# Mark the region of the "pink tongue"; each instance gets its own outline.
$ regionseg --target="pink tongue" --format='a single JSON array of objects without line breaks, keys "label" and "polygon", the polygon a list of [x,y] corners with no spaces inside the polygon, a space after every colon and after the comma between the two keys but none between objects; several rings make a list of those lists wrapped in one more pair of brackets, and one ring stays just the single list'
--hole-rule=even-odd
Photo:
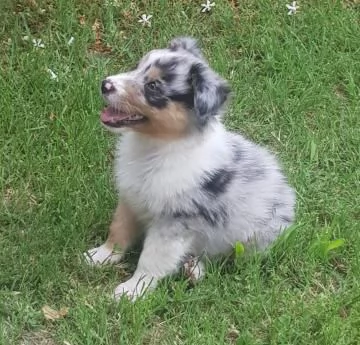
[{"label": "pink tongue", "polygon": [[110,107],[107,107],[102,110],[101,115],[100,117],[101,121],[106,122],[115,123],[124,119],[128,118],[130,115],[125,113],[119,112],[117,112],[114,108]]}]

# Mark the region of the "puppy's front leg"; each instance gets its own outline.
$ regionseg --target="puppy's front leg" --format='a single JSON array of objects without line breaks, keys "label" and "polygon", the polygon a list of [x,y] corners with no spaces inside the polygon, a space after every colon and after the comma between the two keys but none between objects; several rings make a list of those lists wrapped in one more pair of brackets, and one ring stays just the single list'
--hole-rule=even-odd
[{"label": "puppy's front leg", "polygon": [[[116,263],[121,260],[123,253],[129,246],[133,244],[138,235],[138,230],[137,228],[134,214],[128,205],[124,202],[120,202],[115,210],[108,237],[105,243],[98,247],[91,249],[85,253],[85,258],[88,263],[94,265],[101,265],[107,263]],[[117,254],[113,252],[115,245],[119,246],[122,252]]]},{"label": "puppy's front leg", "polygon": [[155,288],[159,279],[177,272],[183,262],[185,257],[192,251],[192,245],[194,242],[194,238],[190,232],[180,223],[176,222],[172,224],[168,221],[154,226],[148,230],[144,245],[138,264],[137,268],[133,276],[127,281],[121,284],[116,288],[114,298],[119,299],[123,294],[132,300],[134,300],[146,292]]}]

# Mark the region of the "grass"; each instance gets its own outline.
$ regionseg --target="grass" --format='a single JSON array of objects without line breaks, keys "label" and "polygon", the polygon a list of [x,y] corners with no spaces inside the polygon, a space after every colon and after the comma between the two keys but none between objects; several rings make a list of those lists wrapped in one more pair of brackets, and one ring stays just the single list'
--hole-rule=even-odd
[{"label": "grass", "polygon": [[[356,345],[360,342],[360,50],[360,6],[358,1],[303,1],[296,16],[287,16],[286,1],[218,1],[209,15],[200,13],[200,1],[120,1],[118,7],[101,1],[69,0],[50,1],[42,0],[3,1],[0,6],[0,91],[0,189],[0,344],[44,345],[65,344],[248,344],[320,344]],[[109,297],[114,288],[133,269],[133,265],[96,269],[87,267],[81,260],[81,253],[104,240],[112,211],[116,202],[111,180],[111,166],[114,138],[99,126],[98,115],[102,102],[99,93],[99,82],[103,76],[133,66],[140,56],[152,48],[166,45],[171,38],[180,34],[190,34],[200,38],[206,55],[215,69],[230,81],[235,94],[226,119],[227,128],[237,131],[277,152],[298,195],[296,225],[266,254],[251,254],[209,264],[207,278],[191,289],[183,279],[166,279],[150,297],[133,304],[124,301],[115,305]],[[68,316],[54,321],[46,321],[41,311],[44,304],[56,309],[69,307]],[[137,21],[142,13],[153,14],[151,28],[142,27]],[[96,45],[92,26],[97,18],[102,30],[101,42]],[[30,41],[40,37],[46,45],[44,49],[35,49]],[[58,81],[51,80],[47,68],[51,68],[58,76]],[[76,37],[72,46],[66,44],[71,36]]]}]

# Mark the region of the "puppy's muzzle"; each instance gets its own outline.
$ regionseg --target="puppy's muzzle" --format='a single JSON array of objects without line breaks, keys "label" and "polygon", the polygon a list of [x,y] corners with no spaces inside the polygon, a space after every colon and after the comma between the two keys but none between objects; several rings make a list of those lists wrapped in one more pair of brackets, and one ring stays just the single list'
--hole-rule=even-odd
[{"label": "puppy's muzzle", "polygon": [[101,87],[101,91],[103,95],[107,95],[115,91],[115,87],[113,83],[108,79],[106,79],[102,81]]}]

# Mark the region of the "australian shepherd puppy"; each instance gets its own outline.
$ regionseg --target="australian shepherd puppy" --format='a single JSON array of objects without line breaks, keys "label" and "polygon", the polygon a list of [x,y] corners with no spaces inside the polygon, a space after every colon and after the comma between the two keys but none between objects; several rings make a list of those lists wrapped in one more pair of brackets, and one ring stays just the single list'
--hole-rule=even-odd
[{"label": "australian shepherd puppy", "polygon": [[[134,300],[145,292],[155,288],[159,279],[174,273],[191,257],[209,257],[230,252],[237,241],[264,249],[294,220],[295,193],[287,182],[275,157],[265,149],[239,135],[226,130],[220,120],[230,90],[226,82],[210,68],[194,39],[181,37],[173,40],[167,48],[151,51],[142,58],[135,69],[125,73],[109,76],[102,82],[101,91],[108,106],[101,112],[101,122],[108,130],[121,135],[116,150],[115,171],[116,185],[119,192],[119,202],[114,214],[107,240],[102,246],[90,250],[87,254],[88,261],[94,264],[115,263],[122,259],[122,254],[113,252],[115,245],[125,251],[142,235],[145,239],[136,271],[131,278],[117,287],[115,291],[115,299],[124,295]],[[199,278],[205,267],[200,259],[195,268]]]}]

